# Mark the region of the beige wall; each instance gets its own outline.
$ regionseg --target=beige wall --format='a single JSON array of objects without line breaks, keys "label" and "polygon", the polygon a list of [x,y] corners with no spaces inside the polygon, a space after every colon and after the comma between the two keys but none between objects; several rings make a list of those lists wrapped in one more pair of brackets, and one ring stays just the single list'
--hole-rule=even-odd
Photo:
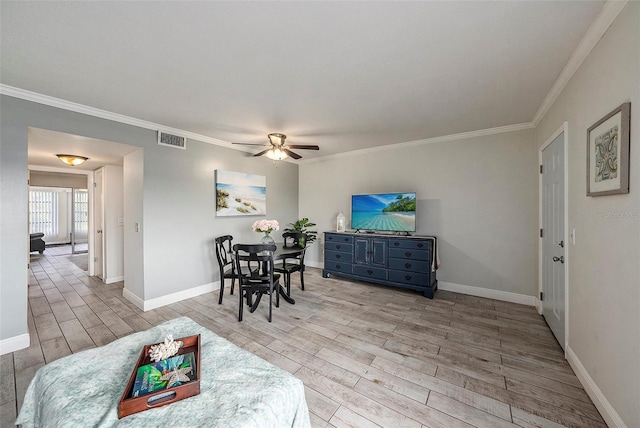
[{"label": "beige wall", "polygon": [[[541,145],[564,121],[568,121],[568,144],[569,228],[576,229],[576,244],[568,246],[569,258],[569,318],[568,345],[588,374],[628,427],[640,427],[640,265],[640,99],[640,2],[629,2],[584,62],[536,129],[536,144]],[[631,100],[631,128],[630,193],[623,195],[586,197],[586,133],[588,128],[621,104]]]},{"label": "beige wall", "polygon": [[[417,191],[417,235],[438,235],[442,266],[438,273],[438,281],[532,296],[537,295],[537,238],[538,210],[537,189],[538,181],[537,150],[534,139],[534,130],[519,131],[416,146],[402,147],[304,163],[300,168],[300,202],[299,215],[307,217],[317,223],[319,232],[335,229],[335,216],[342,210],[350,227],[351,194]],[[308,253],[309,261],[322,262],[321,243]]]}]

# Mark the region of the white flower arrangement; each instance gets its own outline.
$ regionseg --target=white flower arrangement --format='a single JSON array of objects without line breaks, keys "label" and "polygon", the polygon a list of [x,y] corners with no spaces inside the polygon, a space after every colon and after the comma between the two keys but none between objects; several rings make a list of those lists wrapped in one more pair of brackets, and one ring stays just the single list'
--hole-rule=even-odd
[{"label": "white flower arrangement", "polygon": [[275,230],[275,231],[279,231],[279,224],[277,220],[270,220],[262,219],[257,221],[253,223],[252,228],[254,232],[270,233]]}]

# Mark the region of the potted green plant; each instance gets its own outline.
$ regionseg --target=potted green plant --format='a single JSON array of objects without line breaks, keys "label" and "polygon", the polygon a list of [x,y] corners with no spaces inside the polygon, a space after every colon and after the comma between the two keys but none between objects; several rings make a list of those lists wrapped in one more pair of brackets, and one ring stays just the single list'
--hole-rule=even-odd
[{"label": "potted green plant", "polygon": [[293,223],[289,223],[289,227],[285,229],[285,232],[301,232],[307,234],[307,240],[306,244],[308,245],[312,243],[316,240],[317,236],[317,231],[313,230],[308,230],[317,224],[310,222],[308,218],[302,218]]}]

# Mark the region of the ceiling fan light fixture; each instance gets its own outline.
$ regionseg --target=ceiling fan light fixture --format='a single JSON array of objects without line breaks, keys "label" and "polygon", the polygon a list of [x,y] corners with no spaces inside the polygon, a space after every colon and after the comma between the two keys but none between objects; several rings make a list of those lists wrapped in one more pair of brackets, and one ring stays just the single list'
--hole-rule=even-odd
[{"label": "ceiling fan light fixture", "polygon": [[266,152],[266,156],[271,159],[275,161],[278,160],[282,160],[288,157],[287,153],[282,150],[278,149],[280,148],[276,148],[274,149],[270,149],[270,150]]},{"label": "ceiling fan light fixture", "polygon": [[286,135],[279,133],[272,133],[267,135],[271,143],[272,144],[278,147],[284,145],[284,142],[286,138]]},{"label": "ceiling fan light fixture", "polygon": [[60,161],[70,166],[77,166],[83,164],[85,161],[89,159],[89,158],[82,156],[66,154],[56,154],[56,155]]}]

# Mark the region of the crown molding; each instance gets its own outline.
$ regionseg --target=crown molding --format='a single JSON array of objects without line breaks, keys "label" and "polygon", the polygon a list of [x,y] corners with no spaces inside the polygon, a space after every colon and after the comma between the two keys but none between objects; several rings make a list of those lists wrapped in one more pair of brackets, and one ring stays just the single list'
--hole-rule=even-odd
[{"label": "crown molding", "polygon": [[243,149],[233,146],[229,142],[221,140],[184,130],[169,127],[156,123],[135,118],[104,110],[69,101],[10,86],[4,84],[0,84],[0,94],[66,110],[108,120],[156,131],[161,131],[186,137],[186,138],[212,144],[240,150]]},{"label": "crown molding", "polygon": [[353,156],[357,156],[382,151],[399,149],[430,144],[459,140],[504,133],[519,131],[536,128],[532,122],[524,123],[484,129],[462,133],[453,134],[406,142],[386,145],[369,148],[308,159],[298,162],[302,164],[329,160]]},{"label": "crown molding", "polygon": [[[251,148],[234,145],[230,142],[175,128],[169,127],[156,123],[135,118],[69,101],[10,86],[4,84],[0,84],[0,94],[70,111],[134,126],[155,131],[160,131],[185,137],[185,138],[228,148],[249,153],[253,153]],[[280,162],[294,162],[287,158]]]},{"label": "crown molding", "polygon": [[577,48],[567,62],[559,76],[541,104],[532,121],[535,127],[537,126],[561,93],[575,73],[627,3],[629,0],[608,0],[603,7],[600,13],[591,25],[583,37]]}]

